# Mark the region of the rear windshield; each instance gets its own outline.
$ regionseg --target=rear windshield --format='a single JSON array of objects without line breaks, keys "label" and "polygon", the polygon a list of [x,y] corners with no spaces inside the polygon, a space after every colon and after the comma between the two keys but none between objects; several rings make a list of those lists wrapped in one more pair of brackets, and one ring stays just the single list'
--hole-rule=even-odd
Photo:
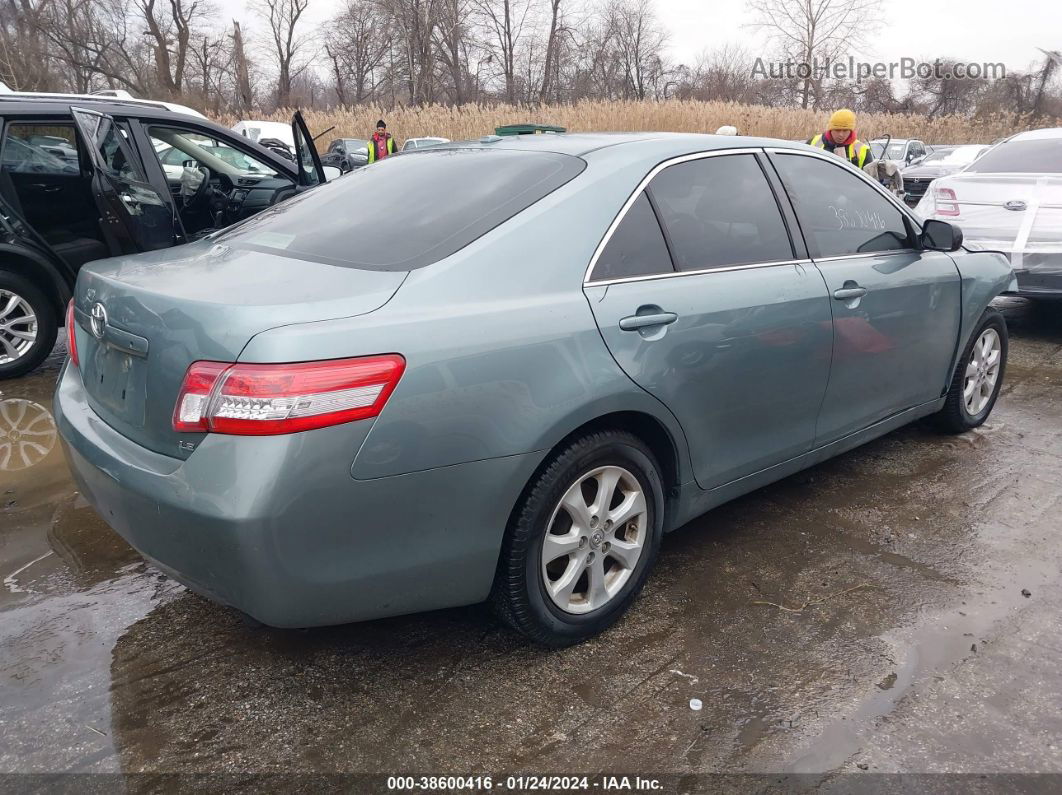
[{"label": "rear windshield", "polygon": [[216,240],[234,246],[360,269],[402,271],[422,267],[449,256],[574,178],[586,165],[580,158],[553,153],[482,149],[428,150],[408,154],[394,155],[286,201],[219,235]]},{"label": "rear windshield", "polygon": [[1062,173],[1062,137],[1053,139],[1021,140],[1005,142],[996,146],[981,157],[968,168],[966,172],[985,173]]}]

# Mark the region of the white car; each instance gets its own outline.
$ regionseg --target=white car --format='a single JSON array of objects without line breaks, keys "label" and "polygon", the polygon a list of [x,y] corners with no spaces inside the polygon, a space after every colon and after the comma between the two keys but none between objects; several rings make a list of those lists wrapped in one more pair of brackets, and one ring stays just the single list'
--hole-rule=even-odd
[{"label": "white car", "polygon": [[870,141],[869,144],[875,160],[888,160],[897,163],[901,168],[918,163],[933,149],[920,140],[910,139],[889,139],[881,138]]},{"label": "white car", "polygon": [[408,139],[403,143],[402,151],[421,149],[427,148],[445,143],[449,143],[451,139],[440,137],[418,137]]},{"label": "white car", "polygon": [[1022,132],[996,145],[958,173],[935,179],[914,212],[923,218],[947,221],[962,228],[965,248],[1001,251],[1009,256],[1017,281],[1019,295],[1040,298],[1062,298],[1062,127]]}]

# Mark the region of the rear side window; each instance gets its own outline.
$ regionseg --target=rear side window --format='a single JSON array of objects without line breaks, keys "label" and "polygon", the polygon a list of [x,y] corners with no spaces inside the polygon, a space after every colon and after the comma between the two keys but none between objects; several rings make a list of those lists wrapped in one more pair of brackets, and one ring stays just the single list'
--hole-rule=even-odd
[{"label": "rear side window", "polygon": [[649,188],[668,236],[676,266],[681,271],[710,269],[738,265],[792,260],[793,254],[790,239],[775,198],[765,175],[753,155],[726,155],[685,162],[668,167],[654,178]]},{"label": "rear side window", "polygon": [[8,125],[2,151],[2,168],[11,173],[57,176],[78,176],[81,171],[74,127],[70,124],[39,124],[13,123]]},{"label": "rear side window", "polygon": [[989,173],[1062,173],[1062,137],[1057,138],[1032,140],[1017,140],[1002,143],[988,151],[967,169],[968,172]]},{"label": "rear side window", "polygon": [[392,156],[288,200],[223,233],[217,239],[231,245],[343,266],[386,271],[402,271],[422,267],[451,255],[575,177],[585,168],[585,161],[568,155],[507,150],[430,150]]},{"label": "rear side window", "polygon": [[844,166],[817,157],[779,154],[774,160],[787,193],[791,199],[812,257],[820,258],[900,250],[911,247],[910,236],[901,211],[880,193]]},{"label": "rear side window", "polygon": [[657,217],[644,191],[637,198],[614,231],[599,257],[592,274],[592,281],[609,280],[672,272],[673,266]]}]

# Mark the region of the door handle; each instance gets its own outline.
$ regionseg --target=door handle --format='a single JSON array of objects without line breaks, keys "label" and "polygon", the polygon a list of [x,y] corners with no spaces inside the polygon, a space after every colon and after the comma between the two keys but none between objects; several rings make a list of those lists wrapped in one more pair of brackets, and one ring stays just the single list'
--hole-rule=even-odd
[{"label": "door handle", "polygon": [[634,315],[622,318],[619,322],[620,329],[626,331],[633,331],[654,326],[663,326],[668,325],[676,321],[678,317],[677,313],[667,312],[657,312],[659,313]]},{"label": "door handle", "polygon": [[837,300],[846,301],[860,298],[866,295],[868,291],[867,288],[858,286],[839,288],[833,292],[833,298]]}]

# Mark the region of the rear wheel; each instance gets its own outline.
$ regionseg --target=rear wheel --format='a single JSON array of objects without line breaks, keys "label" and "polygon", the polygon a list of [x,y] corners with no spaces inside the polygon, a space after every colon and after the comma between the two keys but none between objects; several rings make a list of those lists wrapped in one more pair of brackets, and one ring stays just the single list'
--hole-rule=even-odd
[{"label": "rear wheel", "polygon": [[978,326],[957,365],[944,406],[935,417],[938,426],[947,432],[960,433],[979,426],[986,421],[994,406],[1002,386],[1008,351],[1008,335],[1005,321],[1001,313],[990,306],[984,313]]},{"label": "rear wheel", "polygon": [[493,608],[506,623],[540,644],[559,647],[579,642],[606,629],[626,611],[641,589],[654,562],[660,544],[663,522],[663,485],[654,456],[638,438],[621,430],[589,434],[557,453],[530,486],[507,531],[492,595]]},{"label": "rear wheel", "polygon": [[55,342],[58,325],[53,302],[37,287],[19,274],[0,269],[0,379],[14,378],[26,374],[38,366],[50,354]]}]

